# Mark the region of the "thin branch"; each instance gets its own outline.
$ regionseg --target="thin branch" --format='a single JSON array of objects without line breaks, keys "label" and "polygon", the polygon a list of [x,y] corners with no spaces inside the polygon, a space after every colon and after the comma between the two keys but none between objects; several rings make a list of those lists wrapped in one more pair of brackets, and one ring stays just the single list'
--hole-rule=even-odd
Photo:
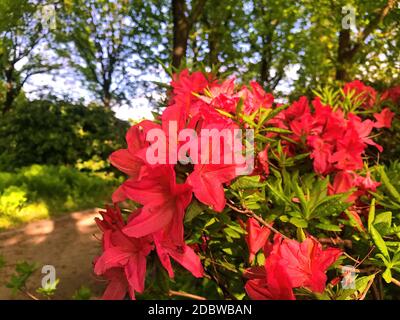
[{"label": "thin branch", "polygon": [[368,258],[375,248],[375,246],[373,245],[365,257],[358,263],[357,264],[355,267],[358,267],[360,265]]},{"label": "thin branch", "polygon": [[400,287],[400,281],[396,279],[392,278],[391,281],[392,283]]},{"label": "thin branch", "polygon": [[320,243],[327,244],[339,245],[343,245],[345,247],[352,248],[352,241],[350,240],[344,240],[338,237],[336,238],[322,238],[318,239]]},{"label": "thin branch", "polygon": [[290,240],[290,238],[289,238],[273,227],[264,220],[259,216],[252,211],[248,209],[242,210],[234,206],[229,203],[226,204],[233,210],[239,213],[244,214],[255,219],[261,224],[268,228],[275,233],[279,234],[285,239]]},{"label": "thin branch", "polygon": [[342,253],[351,260],[358,264],[359,264],[360,261],[352,257],[348,254],[345,252]]},{"label": "thin branch", "polygon": [[179,291],[169,290],[169,296],[178,296],[192,299],[197,300],[206,300],[206,298],[201,296],[196,295],[188,293],[183,291]]},{"label": "thin branch", "polygon": [[364,291],[360,297],[359,300],[364,300],[366,296],[366,295],[369,290],[371,286],[374,281],[375,278],[372,278],[368,283],[368,284]]},{"label": "thin branch", "polygon": [[34,300],[41,300],[39,299],[32,294],[27,291],[28,290],[23,289],[19,290],[30,298]]}]

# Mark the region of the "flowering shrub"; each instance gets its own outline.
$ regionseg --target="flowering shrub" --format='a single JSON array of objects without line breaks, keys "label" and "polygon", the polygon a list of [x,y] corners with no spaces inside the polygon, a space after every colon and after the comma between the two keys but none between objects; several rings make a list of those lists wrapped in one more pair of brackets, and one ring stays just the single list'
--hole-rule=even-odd
[{"label": "flowering shrub", "polygon": [[[400,271],[400,230],[399,223],[400,195],[396,185],[392,184],[387,172],[400,167],[395,162],[389,170],[377,163],[383,148],[374,141],[374,136],[390,127],[394,114],[385,101],[397,97],[395,91],[381,95],[359,81],[346,84],[343,90],[321,90],[311,102],[305,96],[290,104],[279,104],[255,82],[243,87],[236,86],[233,79],[221,81],[208,74],[185,70],[173,77],[169,103],[160,117],[154,121],[145,120],[132,126],[126,135],[127,147],[110,155],[110,162],[129,177],[113,194],[113,205],[108,207],[97,222],[103,233],[103,252],[94,262],[94,272],[109,280],[103,299],[121,299],[151,292],[158,297],[176,292],[170,289],[171,282],[166,279],[184,275],[184,281],[174,280],[178,290],[187,289],[191,295],[206,294],[206,298],[253,299],[355,299],[393,297],[399,284],[394,275]],[[194,280],[190,280],[182,269],[186,269]]]}]

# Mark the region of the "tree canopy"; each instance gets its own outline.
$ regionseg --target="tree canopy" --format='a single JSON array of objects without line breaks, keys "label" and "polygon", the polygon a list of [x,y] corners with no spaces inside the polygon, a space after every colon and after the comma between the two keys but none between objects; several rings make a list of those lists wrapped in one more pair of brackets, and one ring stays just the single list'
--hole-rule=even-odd
[{"label": "tree canopy", "polygon": [[[232,1],[200,0],[111,0],[66,0],[62,1],[6,0],[1,2],[0,18],[0,79],[2,83],[3,112],[7,112],[26,84],[37,74],[63,75],[67,73],[81,83],[92,100],[108,108],[132,103],[134,98],[148,94],[168,75],[168,71],[176,70],[185,66],[210,70],[220,74],[233,74],[245,81],[252,79],[258,80],[266,89],[278,93],[286,90],[296,96],[296,90],[307,87],[309,91],[325,84],[340,83],[356,78],[380,88],[398,84],[400,63],[399,0],[364,1],[322,0],[316,6],[315,1],[251,0]],[[54,26],[47,25],[43,22],[51,12],[42,10],[48,6],[54,9]]]}]

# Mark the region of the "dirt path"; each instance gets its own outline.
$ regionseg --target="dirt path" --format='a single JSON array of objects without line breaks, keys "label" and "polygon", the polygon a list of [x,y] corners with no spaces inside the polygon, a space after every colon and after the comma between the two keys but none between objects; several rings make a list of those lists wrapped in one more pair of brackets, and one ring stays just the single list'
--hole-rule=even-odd
[{"label": "dirt path", "polygon": [[83,285],[90,288],[92,292],[92,297],[97,297],[101,295],[103,283],[92,274],[92,258],[99,254],[100,243],[95,237],[100,238],[100,234],[94,221],[94,217],[98,216],[97,210],[88,210],[67,215],[60,218],[29,223],[22,228],[0,233],[0,254],[6,260],[6,266],[0,270],[0,299],[29,299],[23,294],[12,295],[11,290],[5,287],[11,276],[14,272],[16,263],[20,261],[35,262],[38,268],[28,281],[27,286],[30,291],[42,299],[42,297],[34,292],[40,286],[43,275],[41,271],[43,265],[53,265],[56,270],[56,277],[60,279],[54,299],[70,299],[76,290]]}]

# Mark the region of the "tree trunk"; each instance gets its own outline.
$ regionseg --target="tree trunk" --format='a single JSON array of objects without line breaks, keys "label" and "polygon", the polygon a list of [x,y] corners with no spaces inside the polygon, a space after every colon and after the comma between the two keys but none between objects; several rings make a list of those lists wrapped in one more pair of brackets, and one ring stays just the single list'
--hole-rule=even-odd
[{"label": "tree trunk", "polygon": [[11,110],[13,102],[18,94],[19,93],[15,86],[14,75],[14,70],[11,68],[7,68],[5,73],[6,79],[6,98],[4,102],[4,106],[2,112],[4,114]]},{"label": "tree trunk", "polygon": [[268,41],[268,37],[264,36],[262,40],[262,53],[260,69],[260,82],[263,86],[268,83],[269,79],[271,56],[270,51],[270,41]]},{"label": "tree trunk", "polygon": [[395,6],[397,0],[388,0],[386,4],[375,17],[371,19],[369,23],[357,36],[357,41],[351,41],[350,33],[350,29],[342,29],[339,34],[339,42],[337,62],[336,71],[336,80],[341,81],[349,81],[349,70],[354,62],[356,55],[362,48],[367,37],[374,31]]},{"label": "tree trunk", "polygon": [[351,48],[350,29],[342,29],[339,34],[339,39],[338,54],[336,70],[336,80],[341,81],[348,81],[348,69],[351,65],[351,61],[353,57]]},{"label": "tree trunk", "polygon": [[172,62],[172,66],[178,70],[183,60],[186,57],[187,45],[189,34],[189,25],[186,16],[185,17],[186,7],[185,0],[172,0],[173,27],[173,43]]},{"label": "tree trunk", "polygon": [[3,115],[9,111],[10,111],[13,103],[15,99],[15,90],[11,89],[6,92],[6,98],[4,104],[3,110],[2,111]]},{"label": "tree trunk", "polygon": [[219,47],[219,43],[215,34],[211,34],[210,33],[208,42],[209,52],[209,63],[210,67],[217,65],[219,61],[218,60]]}]

